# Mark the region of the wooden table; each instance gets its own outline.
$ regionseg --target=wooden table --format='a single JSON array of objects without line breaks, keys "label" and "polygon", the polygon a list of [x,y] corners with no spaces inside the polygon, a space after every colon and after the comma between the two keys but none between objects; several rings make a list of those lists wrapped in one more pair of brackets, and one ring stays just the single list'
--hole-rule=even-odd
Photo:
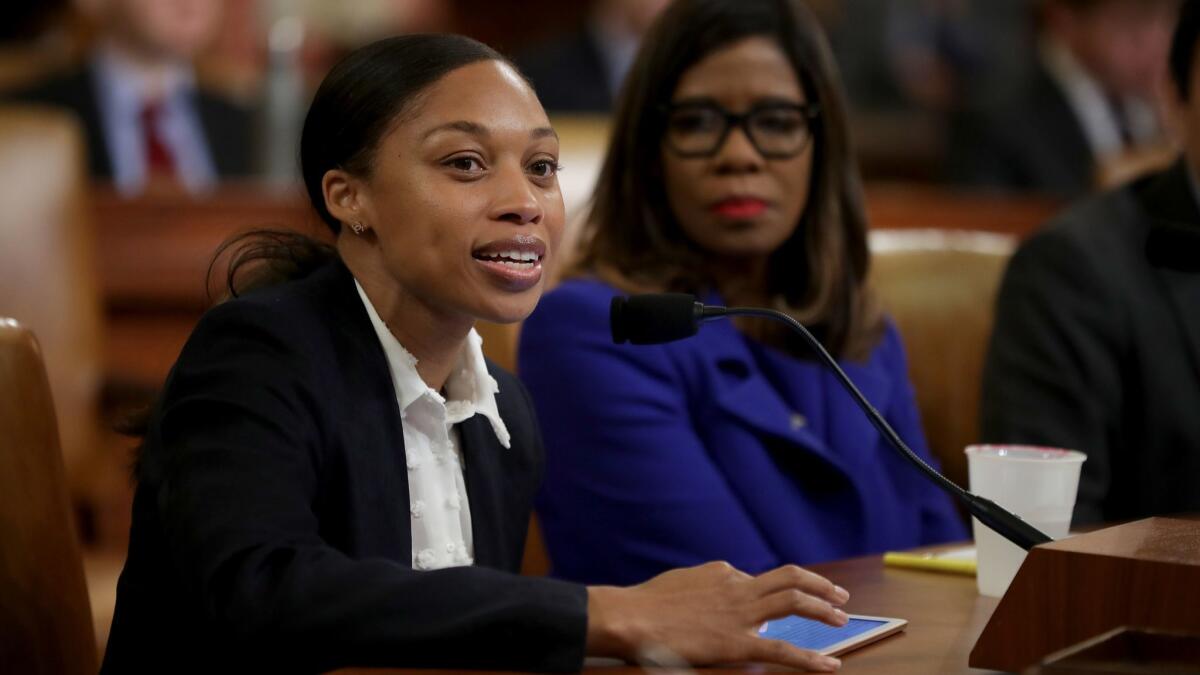
[{"label": "wooden table", "polygon": [[[907,631],[843,656],[842,674],[922,675],[989,672],[967,668],[968,655],[999,600],[977,595],[974,577],[883,567],[880,556],[870,556],[808,567],[848,589],[852,597],[846,609],[851,613],[902,618],[909,620]],[[338,675],[390,675],[410,672],[428,675],[451,671],[380,669],[348,669],[337,671]],[[607,675],[622,675],[644,672],[637,667],[589,667],[586,672]],[[702,672],[739,673],[762,673],[765,667],[707,668]]]},{"label": "wooden table", "polygon": [[884,640],[844,656],[841,672],[894,674],[987,672],[969,669],[967,665],[969,653],[998,603],[998,599],[978,596],[974,577],[884,567],[879,555],[814,566],[810,569],[831,579],[851,591],[851,599],[846,610],[852,613],[903,618],[910,624],[902,635]]}]

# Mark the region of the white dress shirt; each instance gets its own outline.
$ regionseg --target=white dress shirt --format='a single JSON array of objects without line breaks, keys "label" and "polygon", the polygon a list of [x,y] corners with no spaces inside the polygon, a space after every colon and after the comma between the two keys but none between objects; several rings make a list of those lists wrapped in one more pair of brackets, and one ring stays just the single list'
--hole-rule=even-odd
[{"label": "white dress shirt", "polygon": [[407,460],[413,569],[424,570],[471,565],[474,561],[470,508],[463,473],[459,434],[455,425],[479,413],[488,419],[501,444],[507,449],[510,444],[509,432],[499,414],[495,398],[499,385],[488,373],[481,346],[482,339],[473,328],[444,387],[445,396],[429,387],[420,377],[416,369],[417,361],[399,342],[381,319],[357,280],[356,287],[385,353],[397,398],[403,428],[404,452]]}]

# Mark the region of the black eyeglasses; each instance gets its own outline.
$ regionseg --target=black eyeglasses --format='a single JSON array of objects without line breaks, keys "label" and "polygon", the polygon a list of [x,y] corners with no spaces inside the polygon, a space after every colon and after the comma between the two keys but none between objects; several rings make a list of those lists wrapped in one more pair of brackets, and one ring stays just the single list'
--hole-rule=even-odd
[{"label": "black eyeglasses", "polygon": [[797,104],[778,102],[761,103],[743,114],[733,113],[712,102],[690,102],[666,106],[663,110],[666,117],[666,144],[677,156],[687,158],[705,158],[715,156],[733,128],[740,127],[764,159],[786,159],[796,156],[804,150],[812,136],[811,130],[813,123],[819,116],[819,106],[813,103]]}]

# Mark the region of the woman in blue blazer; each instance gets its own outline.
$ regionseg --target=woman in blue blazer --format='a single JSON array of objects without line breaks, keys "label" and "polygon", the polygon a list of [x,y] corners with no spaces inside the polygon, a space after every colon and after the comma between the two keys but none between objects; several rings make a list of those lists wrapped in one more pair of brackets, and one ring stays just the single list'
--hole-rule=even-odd
[{"label": "woman in blue blazer", "polygon": [[322,672],[350,665],[579,671],[585,654],[632,659],[648,646],[664,647],[693,663],[765,661],[818,670],[836,669],[835,660],[754,634],[761,622],[794,613],[842,626],[847,593],[819,576],[786,566],[753,577],[719,563],[672,571],[630,589],[517,576],[534,494],[543,472],[543,447],[528,396],[516,379],[484,360],[474,321],[514,322],[527,316],[541,296],[543,266],[556,253],[564,215],[557,180],[558,140],[528,83],[493,50],[462,36],[410,35],[385,40],[355,51],[331,71],[313,99],[301,140],[302,175],[314,208],[333,234],[333,248],[293,233],[253,233],[234,248],[229,299],[206,314],[186,344],[151,415],[139,460],[129,554],[121,579],[103,672]]},{"label": "woman in blue blazer", "polygon": [[647,35],[621,96],[610,146],[584,234],[582,257],[522,328],[519,372],[534,397],[547,441],[547,474],[537,506],[556,576],[593,583],[632,583],[678,565],[721,558],[744,570],[765,570],[782,563],[806,563],[962,538],[966,532],[948,499],[896,456],[837,382],[786,329],[752,320],[708,325],[691,340],[656,346],[616,346],[609,340],[608,304],[616,293],[678,291],[697,293],[711,303],[777,307],[809,325],[877,408],[916,451],[928,459],[899,336],[890,322],[878,313],[865,282],[869,260],[860,185],[848,141],[844,108],[831,55],[813,15],[799,2],[788,0],[681,0],[670,7]]}]

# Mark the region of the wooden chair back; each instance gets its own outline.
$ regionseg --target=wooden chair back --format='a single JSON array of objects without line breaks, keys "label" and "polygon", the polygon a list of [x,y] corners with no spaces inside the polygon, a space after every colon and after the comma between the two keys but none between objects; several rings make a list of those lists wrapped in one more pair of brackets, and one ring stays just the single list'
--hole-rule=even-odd
[{"label": "wooden chair back", "polygon": [[994,304],[1002,274],[1016,244],[1016,237],[991,233],[941,230],[877,230],[870,232],[873,259],[871,282],[884,308],[894,320],[904,340],[909,362],[909,371],[929,446],[948,477],[966,487],[967,474],[964,448],[977,440],[982,370],[994,315]]},{"label": "wooden chair back", "polygon": [[0,637],[0,664],[5,672],[39,675],[94,675],[98,667],[92,620],[79,543],[73,526],[53,403],[40,349],[32,334],[12,319],[0,318],[0,429]]}]

